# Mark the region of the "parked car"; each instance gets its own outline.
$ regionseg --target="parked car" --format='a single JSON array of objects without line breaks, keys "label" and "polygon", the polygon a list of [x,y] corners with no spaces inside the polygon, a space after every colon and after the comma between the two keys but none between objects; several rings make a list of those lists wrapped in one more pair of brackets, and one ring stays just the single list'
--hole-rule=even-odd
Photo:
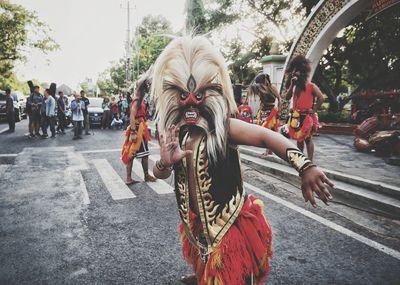
[{"label": "parked car", "polygon": [[91,127],[96,125],[99,126],[100,126],[102,122],[103,115],[103,111],[102,106],[103,98],[91,97],[87,98],[89,99],[90,103],[88,107],[90,128]]},{"label": "parked car", "polygon": [[[14,102],[15,120],[17,122],[21,121],[22,117],[26,118],[26,98],[21,91],[15,91],[11,93]],[[0,118],[6,118],[5,108],[6,106],[6,96],[5,91],[0,91]]]}]

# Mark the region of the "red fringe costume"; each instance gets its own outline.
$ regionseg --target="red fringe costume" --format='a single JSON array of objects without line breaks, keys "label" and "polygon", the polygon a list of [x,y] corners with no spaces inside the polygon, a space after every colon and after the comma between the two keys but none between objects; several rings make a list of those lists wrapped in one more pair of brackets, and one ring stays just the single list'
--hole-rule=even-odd
[{"label": "red fringe costume", "polygon": [[273,107],[270,112],[270,113],[266,119],[262,121],[261,117],[261,113],[262,111],[260,109],[257,115],[257,120],[258,124],[264,127],[277,132],[280,125],[278,117],[278,111],[279,111],[277,107]]},{"label": "red fringe costume", "polygon": [[[135,118],[136,129],[137,135],[137,140],[135,143],[130,139],[131,133],[130,128],[130,124],[127,128],[125,132],[125,138],[121,153],[121,159],[126,166],[132,158],[138,151],[141,147],[143,138],[146,143],[151,140],[150,132],[147,125],[146,119],[146,107],[143,101],[141,106],[137,111]],[[132,103],[138,100],[139,99],[135,99]]]},{"label": "red fringe costume", "polygon": [[288,122],[288,126],[289,134],[291,138],[301,142],[312,136],[317,131],[319,126],[319,122],[317,113],[308,114],[306,111],[312,109],[313,103],[314,98],[312,94],[314,84],[307,82],[306,85],[306,90],[298,93],[300,94],[295,93],[293,97],[293,108],[291,116]]},{"label": "red fringe costume", "polygon": [[[269,259],[272,255],[272,236],[271,229],[263,214],[263,202],[252,195],[249,195],[245,202],[239,215],[234,223],[222,239],[218,246],[211,254],[207,262],[203,263],[197,247],[193,246],[186,234],[182,224],[179,226],[184,258],[191,265],[196,275],[199,285],[216,285],[220,284],[233,285],[245,284],[246,279],[253,275],[255,284],[259,284],[265,281],[270,269],[269,264]],[[190,212],[190,221],[192,232],[197,237],[203,230],[201,222],[193,212]]]}]

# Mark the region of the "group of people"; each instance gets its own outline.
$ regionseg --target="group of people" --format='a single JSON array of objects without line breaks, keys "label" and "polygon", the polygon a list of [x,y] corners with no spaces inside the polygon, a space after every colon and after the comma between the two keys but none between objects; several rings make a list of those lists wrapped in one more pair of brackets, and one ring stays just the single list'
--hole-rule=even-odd
[{"label": "group of people", "polygon": [[[29,138],[41,137],[42,138],[49,138],[48,131],[50,127],[51,138],[55,138],[57,133],[61,135],[65,135],[65,130],[67,125],[66,114],[68,103],[68,99],[62,91],[58,92],[58,97],[50,93],[50,89],[45,89],[42,96],[39,86],[34,86],[33,91],[27,99],[26,111],[29,121]],[[72,120],[74,124],[74,139],[78,139],[81,138],[83,121],[85,128],[85,133],[89,135],[89,120],[87,107],[90,103],[84,91],[80,91],[80,98],[75,93],[74,98],[71,102]]]},{"label": "group of people", "polygon": [[[260,76],[251,88],[261,96],[261,105],[258,116],[260,126],[237,120],[240,109],[242,118],[249,112],[249,108],[237,108],[234,98],[226,63],[222,55],[205,37],[178,37],[172,40],[157,59],[153,70],[144,75],[137,83],[131,108],[130,124],[126,130],[121,159],[127,166],[127,184],[135,183],[131,177],[132,160],[142,157],[142,164],[146,174],[149,136],[145,119],[144,95],[148,90],[155,104],[158,139],[160,146],[160,158],[153,167],[154,177],[166,180],[174,170],[175,192],[181,223],[179,228],[184,258],[192,267],[194,273],[180,278],[186,284],[259,284],[264,281],[270,269],[269,260],[272,254],[272,239],[271,228],[264,215],[263,202],[244,190],[237,145],[248,145],[267,148],[286,161],[299,172],[302,182],[301,190],[305,201],[316,207],[315,194],[326,204],[332,199],[327,186],[334,185],[317,166],[300,149],[305,140],[310,156],[312,133],[308,128],[316,128],[316,111],[322,102],[319,89],[308,81],[309,65],[304,57],[294,59],[289,67],[290,79],[285,97],[294,99],[292,111],[288,124],[293,130],[292,136],[298,140],[298,148],[276,131],[276,125],[270,117],[277,116],[279,109],[279,96],[266,75]],[[317,104],[312,103],[317,97]],[[278,105],[273,104],[278,99]]]},{"label": "group of people", "polygon": [[[104,98],[102,103],[103,115],[101,127],[104,129],[108,128],[115,129],[124,129],[129,124],[130,120],[131,113],[130,106],[132,102],[131,94],[128,90],[127,96],[121,94],[117,96],[112,96],[111,99],[107,97]],[[148,92],[146,95],[143,99],[143,103],[146,108],[146,118],[152,118],[152,110]],[[133,90],[130,91],[133,92]]]},{"label": "group of people", "polygon": [[[323,95],[317,86],[308,80],[309,75],[311,70],[309,61],[303,55],[297,55],[290,63],[286,71],[288,75],[288,80],[286,84],[286,91],[283,97],[286,100],[292,100],[292,107],[287,122],[287,126],[288,136],[297,141],[298,148],[302,151],[304,150],[304,143],[306,144],[307,152],[309,159],[313,160],[314,149],[313,136],[318,129],[319,122],[317,112],[323,101]],[[248,104],[248,98],[258,95],[260,99],[260,106],[256,116],[256,120],[257,124],[271,130],[277,132],[280,127],[280,111],[282,107],[282,99],[276,87],[272,84],[268,74],[260,73],[254,80],[247,90],[247,97],[242,97],[242,104],[238,108],[240,119],[247,122],[253,122],[253,112],[251,108]],[[271,155],[272,150],[266,150],[263,156]],[[282,128],[283,132],[287,129]]]}]

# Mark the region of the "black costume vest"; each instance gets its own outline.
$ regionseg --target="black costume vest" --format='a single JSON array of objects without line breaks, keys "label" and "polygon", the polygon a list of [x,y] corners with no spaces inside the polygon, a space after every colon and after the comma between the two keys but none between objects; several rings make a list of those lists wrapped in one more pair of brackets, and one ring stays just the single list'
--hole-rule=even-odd
[{"label": "black costume vest", "polygon": [[[239,154],[237,146],[227,144],[225,157],[221,158],[215,163],[211,164],[208,157],[206,146],[206,135],[200,137],[194,144],[193,153],[193,160],[185,159],[174,165],[175,175],[175,190],[180,216],[189,240],[205,254],[211,253],[219,243],[232,224],[234,223],[242,208],[245,198],[242,180]],[[190,204],[188,179],[188,175],[187,171],[189,162],[193,164],[194,174],[196,183],[196,200],[199,208],[200,218],[203,228],[203,238],[195,237],[190,229],[189,214]],[[187,132],[180,144],[182,149],[185,150],[185,147],[188,135]]]}]

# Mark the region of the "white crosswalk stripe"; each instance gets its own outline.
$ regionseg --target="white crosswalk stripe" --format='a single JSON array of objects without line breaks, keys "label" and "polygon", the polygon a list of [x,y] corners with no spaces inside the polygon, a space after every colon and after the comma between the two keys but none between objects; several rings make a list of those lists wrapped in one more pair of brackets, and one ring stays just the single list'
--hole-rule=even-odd
[{"label": "white crosswalk stripe", "polygon": [[[168,194],[173,193],[173,188],[167,183],[163,180],[158,178],[156,182],[148,182],[147,185],[158,194]],[[141,180],[144,180],[144,176],[143,172],[142,167],[138,160],[134,160],[133,167],[133,171],[136,175],[140,177]],[[153,173],[150,169],[148,174],[153,175]],[[151,160],[151,155],[150,158]]]},{"label": "white crosswalk stripe", "polygon": [[136,197],[109,163],[106,159],[94,159],[92,161],[107,188],[111,195],[114,200],[119,200],[132,198]]}]

